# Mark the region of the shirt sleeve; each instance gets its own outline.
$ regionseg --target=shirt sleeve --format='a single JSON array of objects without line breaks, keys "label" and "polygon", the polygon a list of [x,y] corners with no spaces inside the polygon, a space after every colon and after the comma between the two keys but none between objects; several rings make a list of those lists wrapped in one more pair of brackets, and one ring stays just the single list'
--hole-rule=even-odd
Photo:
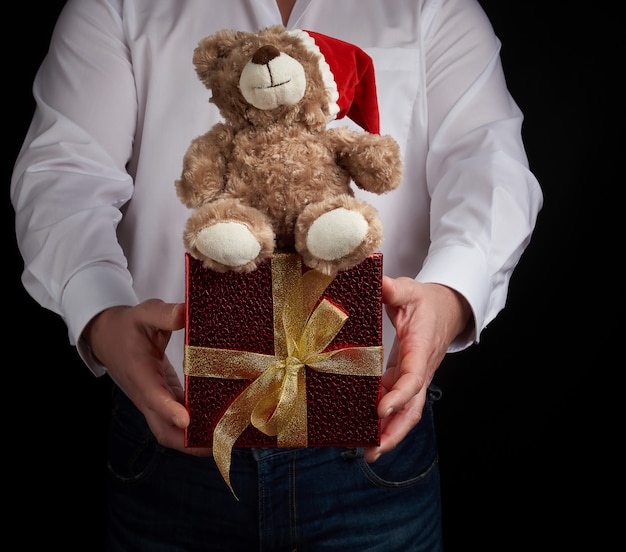
[{"label": "shirt sleeve", "polygon": [[[62,11],[51,39],[49,50],[35,78],[33,92],[36,104],[34,116],[14,168],[11,185],[11,197],[16,215],[16,236],[25,265],[22,280],[26,289],[41,305],[62,316],[68,326],[70,342],[76,345],[85,326],[94,315],[108,307],[116,305],[133,305],[138,302],[124,255],[117,240],[116,229],[122,215],[122,210],[133,194],[133,182],[125,167],[130,159],[137,116],[137,104],[133,74],[119,16],[107,1],[69,0]],[[82,347],[81,354],[96,375],[104,372]],[[70,320],[65,317],[66,312],[74,313]]]},{"label": "shirt sleeve", "polygon": [[530,239],[543,199],[539,184],[529,169],[521,134],[523,116],[507,88],[500,58],[500,44],[486,15],[476,2],[464,0],[436,0],[425,4],[432,8],[438,3],[439,8],[425,11],[431,17],[425,28],[425,59],[427,87],[429,152],[426,167],[429,194],[431,198],[430,245],[429,252],[416,279],[422,282],[437,282],[453,288],[467,298],[473,310],[474,326],[452,344],[451,350],[459,350],[478,340],[481,332],[504,306],[511,275]]}]

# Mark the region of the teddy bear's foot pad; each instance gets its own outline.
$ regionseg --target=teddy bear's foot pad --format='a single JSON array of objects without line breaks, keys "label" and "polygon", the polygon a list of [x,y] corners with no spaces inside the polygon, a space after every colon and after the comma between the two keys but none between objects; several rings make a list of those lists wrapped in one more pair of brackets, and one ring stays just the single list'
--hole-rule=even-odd
[{"label": "teddy bear's foot pad", "polygon": [[246,225],[236,222],[221,222],[201,229],[198,233],[195,247],[205,256],[227,267],[240,267],[254,260],[260,254],[261,246],[255,237]]},{"label": "teddy bear's foot pad", "polygon": [[368,222],[361,213],[343,208],[338,208],[321,215],[312,223],[307,236],[307,247],[312,255],[326,261],[332,261],[346,256],[353,252],[363,241],[367,235],[369,228]]}]

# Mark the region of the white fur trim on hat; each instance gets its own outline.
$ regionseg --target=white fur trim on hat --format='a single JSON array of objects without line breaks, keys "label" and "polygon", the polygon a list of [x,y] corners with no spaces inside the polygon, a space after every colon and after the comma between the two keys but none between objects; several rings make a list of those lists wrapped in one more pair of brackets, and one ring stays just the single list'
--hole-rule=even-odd
[{"label": "white fur trim on hat", "polygon": [[291,30],[288,34],[300,39],[307,49],[317,54],[319,67],[322,74],[323,81],[326,89],[329,95],[329,122],[335,119],[340,110],[338,103],[339,95],[338,88],[333,74],[330,67],[320,49],[314,40],[306,31],[300,30]]}]

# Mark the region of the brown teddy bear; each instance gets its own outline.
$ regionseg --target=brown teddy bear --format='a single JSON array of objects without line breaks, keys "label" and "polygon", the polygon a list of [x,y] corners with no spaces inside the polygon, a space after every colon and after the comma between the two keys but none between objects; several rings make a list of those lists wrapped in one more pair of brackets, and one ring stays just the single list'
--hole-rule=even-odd
[{"label": "brown teddy bear", "polygon": [[[209,101],[217,106],[225,121],[215,124],[207,133],[194,139],[185,155],[181,177],[175,183],[179,200],[193,211],[184,230],[184,247],[206,267],[218,271],[250,272],[276,251],[299,252],[305,265],[327,275],[353,267],[378,248],[382,240],[382,226],[374,207],[356,198],[350,184],[380,195],[400,186],[402,169],[399,147],[393,138],[379,134],[378,108],[372,59],[354,45],[312,31],[288,31],[279,25],[252,32],[222,30],[201,40],[194,52],[193,61],[199,79],[213,93]],[[327,127],[329,122],[347,115],[365,131]]]}]

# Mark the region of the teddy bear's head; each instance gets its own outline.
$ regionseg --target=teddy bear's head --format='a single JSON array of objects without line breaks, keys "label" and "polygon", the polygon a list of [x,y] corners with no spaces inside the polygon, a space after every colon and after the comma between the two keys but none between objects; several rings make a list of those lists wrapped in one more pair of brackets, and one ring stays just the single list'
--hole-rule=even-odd
[{"label": "teddy bear's head", "polygon": [[[223,30],[203,39],[194,51],[193,62],[199,79],[212,93],[210,101],[218,107],[222,116],[231,123],[261,127],[277,122],[290,124],[298,120],[311,128],[322,130],[331,121],[346,115],[371,132],[378,132],[376,99],[365,96],[356,102],[355,88],[367,89],[366,81],[373,78],[371,59],[360,50],[345,42],[317,33],[299,30],[287,31],[282,26],[272,26],[253,32]],[[338,90],[338,70],[341,78]],[[332,71],[328,61],[334,64]]]}]

